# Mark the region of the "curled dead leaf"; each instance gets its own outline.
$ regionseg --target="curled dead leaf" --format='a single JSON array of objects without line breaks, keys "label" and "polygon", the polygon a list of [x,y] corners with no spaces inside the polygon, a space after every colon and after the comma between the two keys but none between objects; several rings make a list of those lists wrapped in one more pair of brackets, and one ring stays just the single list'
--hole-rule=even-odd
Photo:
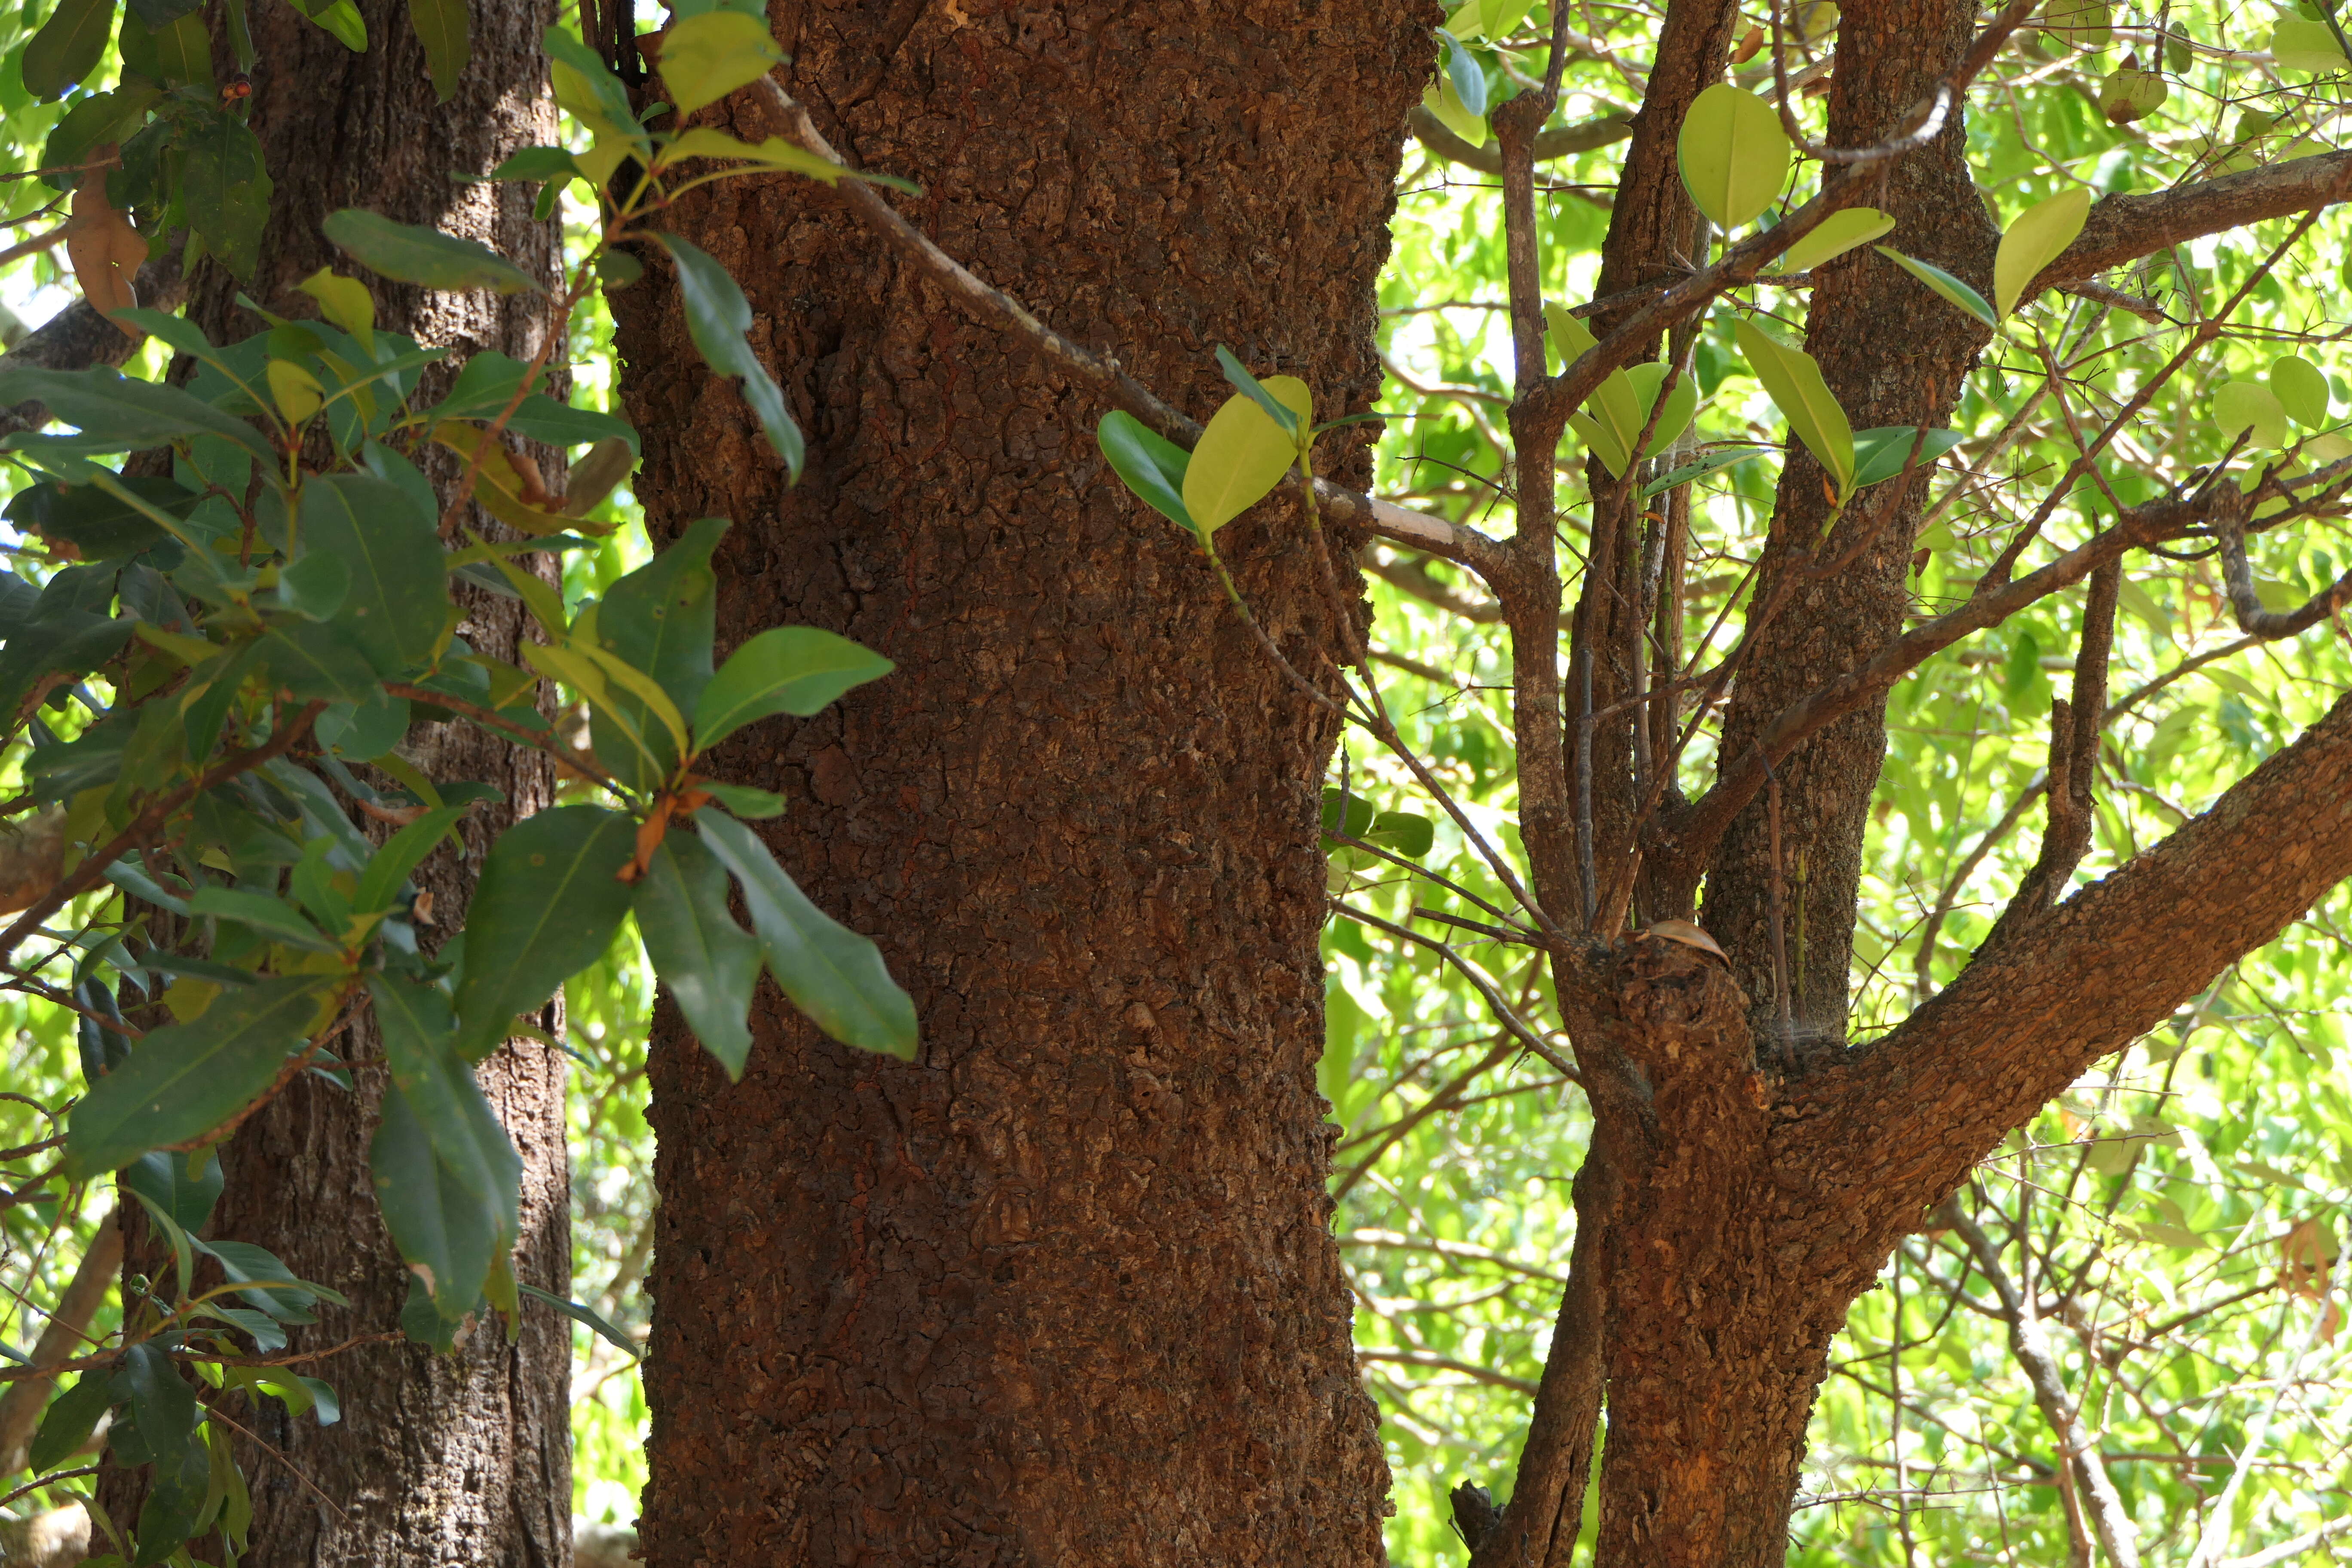
[{"label": "curled dead leaf", "polygon": [[115,312],[137,304],[133,283],[138,269],[147,258],[147,245],[125,215],[110,205],[103,171],[94,169],[80,184],[74,195],[65,243],[72,268],[87,301],[135,342],[143,341],[144,332],[114,318]]},{"label": "curled dead leaf", "polygon": [[1728,956],[1715,940],[1699,926],[1690,921],[1669,919],[1654,922],[1638,933],[1641,938],[1663,940],[1675,942],[1704,952],[1729,965]]}]

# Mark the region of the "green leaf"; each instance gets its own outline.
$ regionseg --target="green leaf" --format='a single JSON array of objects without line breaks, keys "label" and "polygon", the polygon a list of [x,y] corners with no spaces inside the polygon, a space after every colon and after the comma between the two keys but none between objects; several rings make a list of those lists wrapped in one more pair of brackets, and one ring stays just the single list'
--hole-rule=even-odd
[{"label": "green leaf", "polygon": [[343,209],[328,217],[320,227],[327,237],[358,261],[384,277],[450,292],[491,289],[502,295],[541,289],[538,282],[520,268],[481,244],[416,226],[402,224],[362,209]]},{"label": "green leaf", "polygon": [[412,26],[424,49],[429,76],[435,86],[437,102],[446,104],[454,96],[470,54],[468,5],[466,0],[408,0],[408,12]]},{"label": "green leaf", "polygon": [[1306,423],[1297,413],[1282,403],[1222,343],[1213,352],[1224,377],[1237,391],[1249,397],[1295,442]]},{"label": "green leaf", "polygon": [[656,849],[639,888],[635,910],[639,931],[657,975],[668,988],[695,1036],[728,1072],[730,1080],[740,1080],[751,1041],[747,1019],[761,962],[761,945],[737,925],[728,911],[728,879],[725,869],[696,835],[673,829]]},{"label": "green leaf", "polygon": [[520,1295],[548,1306],[586,1327],[634,1359],[642,1359],[644,1350],[607,1320],[586,1306],[525,1283],[517,1282]]},{"label": "green leaf", "polygon": [[[712,674],[712,647],[715,632],[716,578],[709,558],[728,526],[726,520],[705,518],[693,522],[683,536],[645,566],[614,582],[599,606],[593,625],[596,646],[652,679],[667,694],[680,715],[693,711]],[[650,723],[649,705],[623,683],[607,683],[612,710],[595,714],[594,745],[627,783],[647,789],[657,784],[679,760],[667,732]],[[632,771],[633,753],[615,745],[614,722],[645,735],[651,754]]]},{"label": "green leaf", "polygon": [[750,820],[765,820],[782,815],[788,806],[782,795],[749,786],[723,784],[706,780],[697,787],[710,795],[736,816]]},{"label": "green leaf", "polygon": [[1362,837],[1365,840],[1410,859],[1418,859],[1429,854],[1433,845],[1435,825],[1432,818],[1416,814],[1389,811],[1378,813]]},{"label": "green leaf", "polygon": [[1735,324],[1735,339],[1750,366],[1799,438],[1835,480],[1841,498],[1852,492],[1855,470],[1854,445],[1846,415],[1827,388],[1817,363],[1807,353],[1779,342],[1744,317]]},{"label": "green leaf", "polygon": [[2313,429],[2328,424],[2333,400],[2326,376],[2308,361],[2298,356],[2285,356],[2273,362],[2268,383],[2284,411],[2298,424]]},{"label": "green leaf", "polygon": [[71,373],[28,368],[0,370],[0,404],[10,405],[30,400],[41,401],[55,418],[72,426],[107,449],[131,450],[167,445],[197,434],[220,436],[269,463],[278,461],[278,455],[250,424],[219,411],[179,388],[121,376],[110,368],[97,367]]},{"label": "green leaf", "polygon": [[310,951],[330,952],[335,950],[312,922],[289,903],[272,895],[240,889],[207,886],[195,891],[187,901],[193,914],[231,921],[264,933],[275,939]]},{"label": "green leaf", "polygon": [[[65,487],[41,481],[17,491],[4,514],[20,531],[32,531],[72,543],[85,560],[95,561],[134,554],[168,537],[166,531],[140,507],[97,486]],[[184,520],[203,497],[165,478],[130,476],[118,479],[116,484],[152,508]]]},{"label": "green leaf", "polygon": [[2271,50],[2279,67],[2319,73],[2343,70],[2352,67],[2326,21],[2291,19],[2279,21],[2273,34]]},{"label": "green leaf", "polygon": [[754,322],[751,309],[740,288],[716,259],[676,236],[658,234],[653,237],[667,248],[675,261],[689,332],[705,362],[719,374],[741,378],[743,395],[761,422],[770,444],[784,460],[790,477],[796,481],[805,458],[803,438],[785,405],[781,390],[745,340]]},{"label": "green leaf", "polygon": [[830,1037],[851,1046],[913,1060],[919,1039],[913,1002],[891,978],[877,945],[818,910],[776,863],[764,844],[748,827],[713,808],[705,808],[695,815],[706,846],[727,866],[741,889],[772,973],[796,1007]]},{"label": "green leaf", "polygon": [[1442,27],[1437,35],[1446,52],[1445,73],[1446,79],[1464,112],[1473,117],[1483,117],[1487,111],[1487,85],[1483,68],[1462,43]]},{"label": "green leaf", "polygon": [[2102,113],[2111,124],[2124,124],[2143,119],[2163,106],[2168,97],[2168,84],[2160,71],[2126,66],[2111,73],[2101,86],[2096,99]]},{"label": "green leaf", "polygon": [[696,749],[705,750],[750,723],[779,712],[805,717],[818,711],[853,688],[891,673],[895,663],[848,639],[815,627],[784,626],[762,631],[737,648],[699,695],[693,715]]},{"label": "green leaf", "polygon": [[571,153],[561,146],[528,146],[512,153],[484,179],[490,182],[567,180],[580,176],[581,173]]},{"label": "green leaf", "polygon": [[401,889],[415,870],[467,815],[467,807],[460,805],[430,810],[402,827],[372,857],[360,878],[353,898],[353,909],[362,915],[392,907]]},{"label": "green leaf", "polygon": [[260,240],[268,220],[272,186],[258,138],[244,123],[227,115],[208,109],[183,129],[179,141],[184,155],[180,196],[190,223],[212,254],[219,258],[238,279],[250,279],[257,264]]},{"label": "green leaf", "polygon": [[24,47],[21,68],[25,88],[39,100],[52,100],[88,77],[97,66],[113,32],[114,0],[60,0],[54,13]]},{"label": "green leaf", "polygon": [[210,34],[201,15],[184,14],[159,26],[146,25],[135,15],[125,15],[119,36],[119,49],[126,70],[167,84],[187,84],[209,88],[215,82],[210,56]]},{"label": "green leaf", "polygon": [[350,569],[341,558],[326,551],[307,550],[299,559],[279,568],[277,594],[278,603],[287,609],[314,620],[331,620],[342,606],[351,586]]},{"label": "green leaf", "polygon": [[[1186,467],[1183,481],[1183,502],[1205,543],[1220,528],[1260,500],[1276,485],[1297,459],[1297,444],[1249,395],[1230,397],[1210,420]],[[1305,384],[1294,376],[1273,376],[1261,383],[1265,390],[1290,407],[1303,423],[1311,422],[1312,398]]]},{"label": "green leaf", "polygon": [[1878,238],[1891,231],[1896,222],[1892,216],[1869,206],[1843,208],[1829,216],[1810,234],[1790,247],[1780,259],[1780,269],[1786,272],[1801,272],[1814,268],[1840,255]]},{"label": "green leaf", "polygon": [[2259,383],[2232,381],[2221,387],[2211,398],[2211,413],[2221,434],[2225,440],[2232,438],[2241,431],[2252,428],[2251,444],[2256,447],[2277,448],[2288,444],[2287,414],[2280,397],[2271,388]]},{"label": "green leaf", "polygon": [[1642,497],[1645,500],[1664,491],[1750,460],[1764,454],[1765,449],[1758,447],[1726,448],[1710,453],[1694,462],[1678,468],[1659,478],[1644,488]]},{"label": "green leaf", "polygon": [[[204,1228],[225,1185],[225,1176],[216,1150],[207,1150],[199,1155],[161,1151],[150,1152],[123,1167],[117,1176],[121,1187],[145,1197],[184,1231],[192,1233]],[[189,1168],[192,1159],[202,1166],[199,1173],[192,1174]]]},{"label": "green leaf", "polygon": [[737,11],[719,9],[677,20],[663,32],[658,57],[659,72],[680,120],[763,76],[783,58],[763,20]]},{"label": "green leaf", "polygon": [[254,644],[270,685],[298,700],[361,702],[370,700],[379,690],[377,676],[366,653],[337,624],[291,620],[275,626]]},{"label": "green leaf", "polygon": [[320,1300],[347,1308],[351,1303],[341,1294],[323,1285],[299,1279],[282,1260],[260,1246],[230,1240],[194,1241],[195,1247],[217,1260],[226,1279],[242,1287],[236,1294],[278,1321],[306,1323],[316,1321],[306,1310]]},{"label": "green leaf", "polygon": [[517,1237],[521,1163],[467,1064],[454,1054],[456,1026],[447,998],[436,986],[379,974],[368,983],[382,1030],[390,1082],[370,1157],[380,1209],[404,1259],[425,1286],[443,1323],[452,1328],[475,1308],[496,1260],[511,1250]]},{"label": "green leaf", "polygon": [[[1898,476],[1912,458],[1913,446],[1918,436],[1915,426],[1876,427],[1853,434],[1856,458],[1854,486],[1856,489]],[[1919,445],[1914,472],[1922,473],[1965,438],[1961,431],[1934,428]]]},{"label": "green leaf", "polygon": [[1422,102],[1423,106],[1449,130],[1473,146],[1482,146],[1487,138],[1487,127],[1483,114],[1471,112],[1460,96],[1449,73],[1441,72],[1437,79],[1424,88]]},{"label": "green leaf", "polygon": [[1769,208],[1787,179],[1793,149],[1772,106],[1755,94],[1727,83],[1717,83],[1700,93],[1685,115],[1677,142],[1679,171],[1695,203],[1720,229],[1729,231],[1752,221]]},{"label": "green leaf", "polygon": [[35,1476],[54,1468],[81,1447],[112,1404],[111,1373],[102,1368],[94,1368],[80,1374],[74,1384],[59,1394],[48,1406],[29,1445],[26,1466]]},{"label": "green leaf", "polygon": [[544,810],[508,830],[490,849],[467,920],[463,973],[456,993],[459,1051],[476,1062],[498,1048],[515,1016],[538,1008],[568,977],[602,956],[632,904],[632,888],[617,879],[634,855],[635,823],[621,814],[586,805]]},{"label": "green leaf", "polygon": [[248,988],[226,990],[194,1022],[151,1030],[122,1065],[92,1086],[88,1096],[74,1107],[68,1125],[64,1164],[68,1180],[85,1180],[122,1166],[152,1148],[191,1141],[220,1124],[270,1085],[291,1050],[306,1039],[321,1003],[340,982],[335,976],[305,975],[263,981]]},{"label": "green leaf", "polygon": [[1097,428],[1097,443],[1112,469],[1136,496],[1179,525],[1197,532],[1197,527],[1183,502],[1182,487],[1191,455],[1123,411],[1114,410],[1105,415]]},{"label": "green leaf", "polygon": [[1946,270],[1884,246],[1875,246],[1874,249],[1902,268],[1942,298],[1990,327],[1998,325],[1992,307],[1971,287]]},{"label": "green leaf", "polygon": [[1999,314],[2004,318],[2014,310],[2031,282],[2071,245],[2084,226],[2092,196],[2087,188],[2074,187],[2027,208],[2006,228],[1997,251],[1994,268],[1995,300]]},{"label": "green leaf", "polygon": [[354,474],[311,477],[303,486],[297,513],[305,558],[320,552],[335,556],[348,566],[352,584],[335,618],[339,626],[364,655],[376,674],[388,678],[428,664],[439,640],[447,595],[446,575],[436,520],[421,514],[400,487],[382,479]]},{"label": "green leaf", "polygon": [[352,0],[292,0],[295,8],[352,53],[364,53],[368,43],[365,21]]}]

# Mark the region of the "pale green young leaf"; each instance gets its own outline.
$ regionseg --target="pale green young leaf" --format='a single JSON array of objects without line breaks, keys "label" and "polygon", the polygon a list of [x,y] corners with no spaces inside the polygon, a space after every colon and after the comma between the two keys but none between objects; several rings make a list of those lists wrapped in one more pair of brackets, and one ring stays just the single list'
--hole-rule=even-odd
[{"label": "pale green young leaf", "polygon": [[2284,356],[2273,362],[2268,384],[2288,416],[2306,428],[2317,428],[2329,423],[2332,396],[2327,378],[2318,368],[2301,356]]},{"label": "pale green young leaf", "polygon": [[2006,228],[1997,250],[1994,268],[1995,302],[1999,316],[2005,317],[2015,310],[2031,282],[2080,235],[2091,205],[2091,191],[2080,186],[2063,191],[2026,209]]},{"label": "pale green young leaf", "polygon": [[662,34],[657,65],[674,108],[682,118],[762,77],[783,58],[764,22],[738,10],[714,9],[674,22]]},{"label": "pale green young leaf", "polygon": [[2352,66],[2330,28],[2325,21],[2298,18],[2281,20],[2273,30],[2271,47],[2275,61],[2283,68],[2318,73],[2344,70]]},{"label": "pale green young leaf", "polygon": [[[1184,475],[1183,504],[1204,539],[1266,495],[1297,459],[1292,439],[1248,395],[1235,395],[1213,416],[1192,454]],[[1312,396],[1304,383],[1292,376],[1273,376],[1262,381],[1265,389],[1307,422],[1311,422]]]},{"label": "pale green young leaf", "polygon": [[329,267],[320,268],[296,287],[319,303],[322,316],[358,340],[363,353],[373,356],[374,308],[372,295],[361,281],[336,274]]},{"label": "pale green young leaf", "polygon": [[1793,149],[1772,105],[1755,94],[1727,83],[1717,83],[1699,94],[1685,115],[1677,142],[1678,162],[1684,182],[1695,203],[1720,229],[1731,230],[1752,221],[1769,208],[1786,181]]},{"label": "pale green young leaf", "polygon": [[1896,222],[1892,216],[1867,206],[1845,208],[1834,213],[1784,254],[1777,265],[1779,270],[1794,273],[1809,270],[1890,232]]},{"label": "pale green young leaf", "polygon": [[1807,353],[1779,342],[1752,322],[1743,318],[1735,324],[1735,337],[1743,354],[1793,431],[1833,479],[1842,498],[1853,489],[1855,468],[1854,446],[1847,416],[1828,389],[1817,363]]},{"label": "pale green young leaf", "polygon": [[2260,383],[2232,381],[2218,389],[2211,399],[2211,412],[2216,426],[2225,440],[2232,439],[2242,431],[2251,430],[2251,445],[2263,448],[2279,448],[2288,444],[2287,410],[2273,389]]}]

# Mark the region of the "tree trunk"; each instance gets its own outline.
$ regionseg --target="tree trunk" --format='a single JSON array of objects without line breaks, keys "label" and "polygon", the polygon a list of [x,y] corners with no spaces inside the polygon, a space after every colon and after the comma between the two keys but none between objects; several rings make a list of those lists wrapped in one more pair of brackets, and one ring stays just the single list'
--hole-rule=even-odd
[{"label": "tree trunk", "polygon": [[[251,11],[260,61],[253,76],[252,118],[276,188],[257,273],[241,285],[214,263],[197,276],[188,314],[216,341],[237,341],[266,325],[234,302],[240,287],[269,310],[299,317],[317,313],[293,286],[324,265],[363,279],[375,295],[379,326],[457,351],[427,381],[444,384],[468,353],[492,348],[528,360],[546,328],[543,299],[441,293],[384,282],[345,260],[318,233],[323,217],[353,205],[484,240],[544,279],[555,274],[555,232],[530,218],[530,187],[457,184],[452,173],[486,173],[516,146],[553,139],[540,35],[553,15],[548,5],[472,7],[472,53],[454,100],[437,104],[404,6],[363,3],[370,48],[355,55],[288,5]],[[237,1443],[255,1503],[247,1568],[378,1564],[562,1568],[570,1561],[569,1323],[530,1309],[511,1346],[496,1319],[478,1324],[449,1358],[412,1343],[365,1345],[311,1369],[338,1388],[342,1419],[326,1427],[274,1402],[231,1410],[269,1446]],[[299,1275],[342,1290],[352,1309],[322,1308],[320,1326],[290,1331],[296,1351],[397,1326],[411,1279],[379,1217],[367,1152],[381,1100],[380,1047],[367,1025],[345,1037],[359,1092],[346,1092],[308,1074],[247,1123],[224,1151],[225,1188],[208,1233],[265,1246]],[[562,1057],[544,1045],[513,1040],[477,1072],[523,1160],[518,1279],[561,1295],[570,1290],[569,1191]],[[462,912],[489,843],[507,824],[547,803],[552,784],[541,759],[463,726],[426,724],[411,731],[406,747],[429,776],[492,782],[508,796],[465,824],[466,856],[438,851],[417,874],[448,928]],[[458,634],[479,650],[512,660],[523,622],[513,601],[471,595]],[[106,1501],[120,1519],[136,1517],[121,1492],[142,1479],[110,1474]]]},{"label": "tree trunk", "polygon": [[[811,432],[809,477],[791,490],[734,390],[702,369],[663,272],[615,297],[631,410],[648,436],[645,495],[657,537],[704,513],[739,520],[722,552],[722,644],[778,622],[836,628],[898,660],[898,672],[813,719],[760,728],[723,749],[718,773],[791,796],[771,840],[820,905],[879,939],[923,1017],[921,1060],[910,1066],[827,1043],[770,993],[744,1081],[730,1086],[664,1006],[651,1066],[661,1194],[647,1386],[656,1422],[641,1536],[653,1564],[1378,1563],[1387,1474],[1350,1352],[1350,1307],[1327,1227],[1329,1130],[1313,1077],[1322,1043],[1317,784],[1337,733],[1331,717],[1291,689],[1223,599],[1196,542],[1126,496],[1090,437],[1102,410],[885,255],[825,191],[775,180],[710,186],[670,216],[747,283],[765,356]],[[1214,5],[1178,16],[1085,0],[1039,9],[775,7],[792,88],[852,161],[924,182],[908,211],[952,254],[1202,418],[1227,395],[1210,356],[1223,342],[1255,370],[1304,377],[1326,418],[1368,407],[1379,390],[1372,296],[1406,110],[1431,69],[1433,8]],[[1267,504],[1219,536],[1260,621],[1310,679],[1342,646],[1318,558],[1292,504]],[[776,130],[748,94],[719,110],[753,138]],[[1363,479],[1361,438],[1330,438],[1323,460]]]}]

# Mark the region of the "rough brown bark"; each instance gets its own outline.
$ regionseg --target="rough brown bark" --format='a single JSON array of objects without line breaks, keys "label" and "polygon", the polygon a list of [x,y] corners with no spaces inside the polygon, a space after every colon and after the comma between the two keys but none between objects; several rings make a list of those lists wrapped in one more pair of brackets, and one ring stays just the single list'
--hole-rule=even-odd
[{"label": "rough brown bark", "polygon": [[[549,4],[473,7],[472,54],[454,100],[437,104],[404,5],[363,3],[371,47],[354,55],[289,6],[256,7],[252,121],[276,188],[257,272],[241,285],[214,263],[198,269],[187,313],[216,341],[243,339],[266,324],[234,303],[239,287],[270,310],[303,318],[317,311],[292,286],[324,265],[366,279],[383,327],[456,350],[441,382],[471,353],[492,348],[528,360],[547,326],[543,300],[436,293],[365,275],[317,232],[328,213],[355,205],[484,240],[543,278],[554,275],[553,228],[530,219],[530,187],[458,184],[451,174],[488,172],[513,147],[552,139],[540,34],[553,16]],[[363,1346],[316,1369],[339,1389],[343,1418],[327,1428],[275,1403],[230,1409],[277,1452],[238,1442],[255,1507],[247,1568],[399,1563],[450,1568],[561,1568],[570,1561],[569,1324],[532,1309],[511,1346],[495,1320],[478,1326],[450,1358],[410,1343]],[[397,1325],[410,1278],[379,1217],[367,1154],[383,1087],[372,1027],[346,1037],[359,1092],[350,1094],[308,1074],[244,1126],[223,1152],[226,1184],[208,1233],[266,1246],[299,1274],[350,1296],[351,1309],[320,1308],[320,1326],[291,1331],[296,1351]],[[515,1270],[523,1282],[568,1295],[570,1267],[568,1167],[561,1055],[535,1042],[511,1041],[477,1072],[522,1158],[521,1229]],[[550,799],[543,760],[459,725],[419,725],[406,746],[436,778],[487,780],[505,792],[506,805],[479,808],[465,826],[466,855],[439,851],[417,875],[444,917],[462,912],[488,844],[504,826]],[[512,659],[522,620],[512,602],[471,596],[458,634],[481,651]],[[139,1479],[109,1475],[109,1500]]]},{"label": "rough brown bark", "polygon": [[[1311,1074],[1321,1046],[1316,782],[1335,736],[1328,716],[1290,690],[1224,603],[1194,543],[1125,497],[1089,437],[1100,412],[880,253],[829,195],[804,185],[726,184],[671,216],[746,280],[756,338],[811,432],[810,478],[791,492],[734,392],[702,370],[661,273],[616,298],[632,412],[649,436],[646,495],[657,534],[706,512],[740,520],[722,553],[722,643],[778,621],[833,626],[898,659],[898,672],[811,721],[754,731],[721,756],[726,775],[784,789],[793,803],[772,840],[821,904],[880,940],[924,1017],[922,1060],[910,1067],[825,1043],[771,996],[744,1081],[730,1087],[665,1012],[653,1062],[661,1205],[648,1388],[656,1421],[642,1535],[653,1563],[1377,1563],[1387,1474],[1349,1352],[1349,1308],[1327,1227],[1328,1132]],[[1221,5],[1171,16],[1094,1],[1038,8],[778,6],[793,91],[855,162],[920,177],[929,195],[906,208],[953,254],[1199,417],[1223,399],[1211,347],[1307,380],[1326,417],[1368,406],[1378,387],[1371,295],[1405,112],[1430,68],[1432,7]],[[1339,647],[1313,549],[1289,506],[1265,506],[1219,536],[1262,620],[1303,670]],[[741,131],[770,129],[739,100]]]},{"label": "rough brown bark", "polygon": [[[1908,556],[1927,486],[1923,473],[1900,495],[1895,479],[1864,491],[1816,550],[1830,512],[1823,469],[1792,439],[1754,604],[1769,605],[1812,560],[1839,561],[1862,543],[1861,556],[1835,574],[1798,577],[1741,668],[1726,720],[1723,755],[1741,757],[1775,715],[1832,676],[1853,668],[1902,628]],[[1828,727],[1780,763],[1782,873],[1787,884],[1790,1006],[1799,1043],[1843,1045],[1864,837],[1885,750],[1883,698]],[[1988,331],[1867,247],[1820,269],[1807,317],[1806,345],[1855,427],[1945,425]],[[1962,0],[1876,0],[1842,7],[1829,117],[1831,145],[1863,146],[1893,132],[1970,47],[1978,7]],[[1898,220],[1890,242],[1989,289],[1992,232],[1965,161],[1965,115],[1958,112],[1929,145],[1878,167],[1875,205]],[[1704,923],[1731,955],[1759,1036],[1768,1034],[1776,995],[1765,914],[1772,872],[1765,803],[1758,799],[1733,823],[1708,868]]]}]

